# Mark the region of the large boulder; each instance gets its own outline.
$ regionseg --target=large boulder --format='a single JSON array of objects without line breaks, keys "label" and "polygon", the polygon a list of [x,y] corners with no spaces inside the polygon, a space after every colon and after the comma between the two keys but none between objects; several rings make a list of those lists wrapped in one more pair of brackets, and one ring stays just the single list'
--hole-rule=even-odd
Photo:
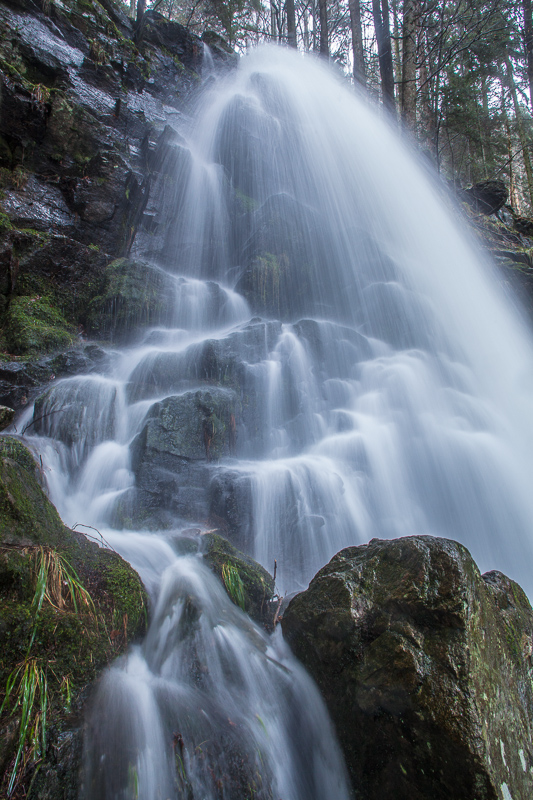
[{"label": "large boulder", "polygon": [[520,586],[496,571],[482,576],[467,550],[457,542],[420,535],[391,541],[372,540],[369,544],[340,551],[316,576],[307,590],[292,600],[282,622],[285,638],[319,684],[338,732],[357,796],[369,800],[392,798],[396,800],[527,800],[533,796],[533,611]]},{"label": "large boulder", "polygon": [[509,195],[507,188],[502,180],[496,179],[486,180],[475,184],[469,188],[460,190],[459,194],[462,199],[470,204],[477,213],[481,213],[487,215],[495,214],[504,206],[508,199]]},{"label": "large boulder", "polygon": [[132,466],[136,479],[136,487],[131,496],[122,498],[117,509],[117,522],[129,526],[169,527],[176,518],[195,519],[207,518],[208,512],[206,489],[209,482],[210,464],[233,453],[235,443],[236,419],[239,415],[239,406],[235,393],[230,390],[213,387],[208,390],[199,390],[168,397],[150,407],[140,434],[131,442]]}]

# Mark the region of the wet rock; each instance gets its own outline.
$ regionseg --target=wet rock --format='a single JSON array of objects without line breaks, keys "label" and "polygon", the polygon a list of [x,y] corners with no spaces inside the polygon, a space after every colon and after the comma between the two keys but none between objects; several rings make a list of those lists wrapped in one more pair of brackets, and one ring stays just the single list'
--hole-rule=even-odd
[{"label": "wet rock", "polygon": [[201,39],[209,48],[212,56],[217,68],[221,68],[232,69],[238,62],[238,56],[234,51],[226,40],[218,33],[212,30],[207,30],[202,33]]},{"label": "wet rock", "polygon": [[36,361],[25,360],[0,362],[0,402],[12,407],[17,411],[24,407],[46,389],[47,385],[55,378],[99,371],[105,371],[109,356],[102,348],[94,344],[78,345],[59,354],[41,358]]},{"label": "wet rock", "polygon": [[6,406],[0,406],[0,431],[8,427],[13,421],[15,414],[15,410]]},{"label": "wet rock", "polygon": [[118,259],[107,266],[104,283],[99,294],[91,300],[87,314],[87,328],[90,333],[104,339],[119,340],[141,327],[166,322],[171,314],[173,307],[174,288],[172,282],[166,278],[165,274],[147,264],[131,261],[127,259]]},{"label": "wet rock", "polygon": [[489,180],[475,184],[469,188],[461,190],[460,197],[471,205],[478,213],[482,213],[488,215],[495,214],[504,206],[508,199],[508,190],[503,181],[499,180]]},{"label": "wet rock", "polygon": [[117,385],[99,376],[81,376],[56,383],[35,400],[32,424],[32,432],[59,440],[69,447],[75,445],[81,448],[88,448],[115,437],[118,412],[117,403]]},{"label": "wet rock", "polygon": [[520,586],[497,572],[481,576],[466,548],[452,541],[423,536],[388,541],[373,540],[367,545],[345,549],[318,573],[307,590],[291,601],[282,621],[285,638],[319,684],[335,724],[357,794],[370,800],[391,796],[398,800],[453,800],[499,798],[527,799],[533,792],[533,699],[532,680],[533,611]]},{"label": "wet rock", "polygon": [[[221,339],[208,339],[191,345],[181,352],[162,352],[148,355],[132,373],[129,394],[130,400],[138,400],[154,394],[181,390],[199,382],[207,382],[230,388],[242,395],[253,389],[246,384],[246,364],[256,362],[267,357],[269,350],[273,347],[281,328],[281,323],[258,320],[252,324]],[[159,343],[153,336],[147,343]],[[249,404],[253,404],[251,397]]]},{"label": "wet rock", "polygon": [[48,360],[48,364],[56,377],[73,376],[80,374],[88,374],[94,371],[104,369],[109,356],[102,348],[95,344],[87,344],[64,352]]},{"label": "wet rock", "polygon": [[72,234],[75,220],[74,214],[70,212],[59,189],[47,185],[39,181],[32,175],[20,190],[6,192],[3,202],[3,209],[8,214],[13,226],[26,227],[41,231],[54,232],[64,235]]},{"label": "wet rock", "polygon": [[367,338],[353,329],[327,321],[318,321],[311,319],[302,319],[294,324],[294,328],[299,337],[307,342],[316,364],[324,365],[325,377],[340,377],[344,375],[347,362],[356,363],[370,358],[372,351]]},{"label": "wet rock", "polygon": [[234,470],[221,468],[213,476],[210,482],[208,491],[209,499],[209,519],[212,524],[221,530],[221,533],[243,552],[250,552],[253,546],[252,486],[250,477]]},{"label": "wet rock", "polygon": [[0,362],[0,402],[17,410],[27,405],[34,396],[39,392],[40,388],[53,378],[53,370],[45,364],[33,363],[25,361]]},{"label": "wet rock", "polygon": [[[41,297],[75,329],[87,330],[105,339],[119,334],[123,308],[119,308],[118,319],[109,320],[109,308],[89,307],[94,298],[110,302],[116,275],[116,258],[128,253],[141,226],[146,234],[141,250],[155,259],[165,237],[156,244],[143,214],[159,170],[147,141],[153,141],[159,165],[169,161],[165,153],[173,147],[165,128],[172,119],[181,119],[183,102],[198,80],[194,70],[200,66],[204,48],[199,38],[156,14],[147,13],[144,35],[135,43],[133,24],[117,6],[108,0],[89,7],[81,2],[49,6],[44,14],[34,3],[20,1],[0,6],[0,76],[3,110],[0,119],[0,237],[0,332],[7,341],[2,347],[16,354],[48,350],[54,345],[65,349],[66,341],[52,343],[47,325],[36,331],[28,351],[25,342],[15,342],[7,315],[15,309],[19,297]],[[139,309],[136,298],[127,297],[134,317],[155,319],[151,309]],[[101,310],[101,328],[95,323]],[[105,269],[111,263],[110,276]]]},{"label": "wet rock", "polygon": [[207,533],[202,538],[202,543],[205,561],[212,571],[219,577],[232,601],[239,606],[257,622],[271,628],[277,604],[274,599],[274,581],[272,577],[262,566],[238,550],[228,541],[220,535],[213,533]]},{"label": "wet rock", "polygon": [[203,49],[200,41],[192,37],[187,29],[179,23],[167,20],[164,16],[154,11],[149,10],[143,16],[140,29],[137,34],[138,38],[164,49],[179,60],[186,67],[193,70],[200,70],[203,58]]},{"label": "wet rock", "polygon": [[533,219],[526,217],[515,216],[512,221],[515,229],[520,233],[528,237],[533,237]]},{"label": "wet rock", "polygon": [[133,470],[136,476],[136,498],[129,510],[122,513],[147,524],[149,519],[168,521],[168,516],[202,519],[207,516],[206,488],[209,481],[209,463],[233,452],[233,433],[238,406],[234,393],[228,390],[213,388],[170,397],[151,406],[143,428],[131,445]]}]

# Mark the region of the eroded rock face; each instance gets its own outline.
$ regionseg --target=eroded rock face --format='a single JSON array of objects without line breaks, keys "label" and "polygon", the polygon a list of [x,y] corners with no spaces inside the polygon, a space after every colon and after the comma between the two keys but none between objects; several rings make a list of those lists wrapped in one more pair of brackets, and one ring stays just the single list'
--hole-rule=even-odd
[{"label": "eroded rock face", "polygon": [[358,798],[404,800],[476,800],[501,799],[526,800],[533,796],[533,610],[519,585],[495,571],[482,577],[466,548],[455,542],[421,535],[390,541],[373,540],[367,545],[342,550],[315,576],[308,589],[290,603],[282,623],[286,639],[319,684],[335,723]]},{"label": "eroded rock face", "polygon": [[[115,258],[129,254],[139,233],[139,244],[135,249],[137,259],[158,258],[157,228],[169,223],[148,213],[153,186],[160,172],[173,188],[176,176],[167,174],[178,158],[186,164],[188,151],[171,126],[182,119],[184,99],[197,87],[203,56],[203,43],[185,28],[149,11],[138,29],[113,2],[95,3],[76,0],[67,4],[45,4],[42,9],[27,0],[0,1],[0,86],[2,101],[0,129],[0,349],[14,355],[30,355],[67,348],[78,327],[104,339],[114,336],[116,325],[95,318],[94,298],[101,299],[111,292],[106,267]],[[19,297],[33,303],[34,336],[27,342],[14,328],[12,319]],[[53,310],[57,318],[49,319]]]}]

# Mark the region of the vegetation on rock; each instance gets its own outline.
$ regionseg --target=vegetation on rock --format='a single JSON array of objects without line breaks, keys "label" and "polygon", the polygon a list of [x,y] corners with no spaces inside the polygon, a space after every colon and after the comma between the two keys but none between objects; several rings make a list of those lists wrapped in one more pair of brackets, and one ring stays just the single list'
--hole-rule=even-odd
[{"label": "vegetation on rock", "polygon": [[162,272],[146,264],[122,258],[111,262],[106,269],[102,287],[89,303],[86,319],[87,331],[100,339],[116,340],[141,327],[161,323],[168,319],[173,307],[172,299],[173,295],[171,283]]},{"label": "vegetation on rock", "polygon": [[209,567],[221,580],[231,600],[254,619],[268,628],[272,626],[275,610],[274,594],[275,590],[274,581],[271,575],[260,565],[251,558],[238,551],[232,544],[218,534],[208,533],[203,536],[204,559]]},{"label": "vegetation on rock", "polygon": [[46,786],[57,779],[59,765],[54,751],[68,740],[70,748],[78,754],[70,763],[70,773],[59,797],[66,796],[68,787],[76,786],[79,763],[79,715],[87,687],[110,661],[125,650],[128,643],[142,635],[146,625],[146,596],[139,577],[116,553],[101,548],[81,535],[66,528],[40,486],[40,471],[31,454],[18,439],[0,436],[0,629],[2,634],[3,656],[0,667],[0,737],[3,741],[1,756],[4,775],[3,791],[14,797],[24,796],[31,784],[36,797],[42,780]]}]

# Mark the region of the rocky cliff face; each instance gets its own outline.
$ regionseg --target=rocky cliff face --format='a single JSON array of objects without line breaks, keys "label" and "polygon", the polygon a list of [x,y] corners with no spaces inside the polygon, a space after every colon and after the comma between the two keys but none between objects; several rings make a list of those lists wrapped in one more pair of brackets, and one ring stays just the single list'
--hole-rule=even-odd
[{"label": "rocky cliff face", "polygon": [[[69,374],[42,357],[37,370],[11,366],[20,357],[38,359],[43,353],[69,349],[86,335],[106,341],[123,335],[126,325],[153,322],[159,311],[159,289],[152,271],[141,262],[127,267],[114,259],[129,255],[135,242],[136,258],[152,257],[158,225],[151,209],[151,186],[162,172],[167,186],[175,179],[176,161],[187,156],[171,123],[182,120],[191,92],[198,87],[204,52],[204,43],[181,26],[149,11],[138,27],[110,0],[79,0],[39,4],[28,0],[16,0],[0,4],[0,347],[9,366],[1,377],[0,402],[19,407],[52,375]],[[143,295],[151,282],[153,297]],[[214,58],[223,52],[215,46]]]},{"label": "rocky cliff face", "polygon": [[389,541],[373,540],[367,545],[342,550],[315,576],[308,589],[291,602],[283,618],[283,631],[295,653],[309,669],[324,695],[343,747],[357,796],[369,800],[388,798],[399,800],[497,800],[527,800],[533,794],[533,611],[521,588],[497,571],[481,576],[467,549],[456,542],[424,536]]}]

